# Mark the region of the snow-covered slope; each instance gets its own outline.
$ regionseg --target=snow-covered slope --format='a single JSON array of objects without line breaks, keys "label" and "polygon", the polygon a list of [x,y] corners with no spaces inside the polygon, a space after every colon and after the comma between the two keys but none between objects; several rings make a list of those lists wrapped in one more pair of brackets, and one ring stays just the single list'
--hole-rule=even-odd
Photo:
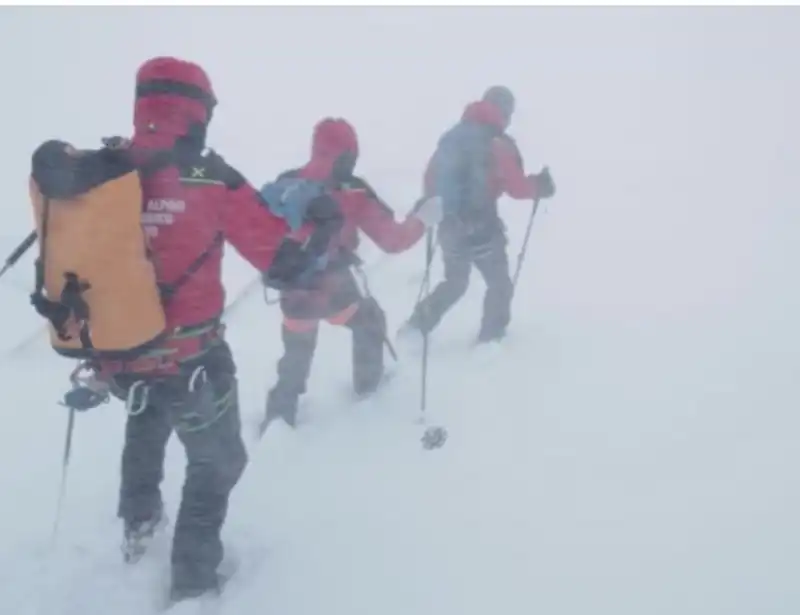
[{"label": "snow-covered slope", "polygon": [[[502,346],[466,351],[477,325],[483,287],[479,278],[431,341],[429,420],[448,426],[450,440],[440,451],[424,451],[419,444],[419,360],[406,353],[396,379],[373,400],[354,405],[348,400],[349,342],[346,332],[330,328],[322,336],[303,428],[295,433],[274,426],[259,443],[247,432],[251,464],[233,498],[225,539],[241,570],[220,602],[220,614],[467,615],[482,613],[570,615],[794,615],[800,608],[797,351],[800,296],[794,283],[798,249],[798,97],[794,61],[800,51],[800,17],[792,10],[648,9],[3,9],[0,13],[0,63],[4,77],[5,207],[0,246],[9,252],[31,227],[26,191],[28,156],[39,141],[55,135],[87,144],[129,128],[133,71],[148,56],[170,52],[207,64],[222,102],[210,134],[213,144],[256,183],[305,158],[312,124],[323,115],[343,115],[354,121],[362,138],[361,170],[402,215],[417,196],[422,168],[437,136],[486,85],[502,82],[517,91],[518,110],[512,130],[532,170],[550,163],[560,192],[539,211],[517,298],[511,336]],[[114,516],[124,413],[115,403],[78,417],[58,542],[50,545],[67,414],[58,404],[71,364],[51,355],[42,339],[11,353],[41,325],[28,308],[31,256],[0,280],[3,418],[0,440],[0,606],[15,615],[150,614],[168,558],[166,541],[134,570],[125,569],[117,552],[121,530]],[[260,416],[280,351],[278,314],[255,294],[231,315],[230,336],[241,372],[243,413],[248,430]],[[412,309],[423,260],[422,248],[388,259],[366,245],[372,287],[396,328]],[[530,204],[503,201],[513,259],[520,246]],[[182,450],[172,442],[164,491],[174,513],[183,473]],[[224,270],[232,299],[253,275],[231,251]]]}]

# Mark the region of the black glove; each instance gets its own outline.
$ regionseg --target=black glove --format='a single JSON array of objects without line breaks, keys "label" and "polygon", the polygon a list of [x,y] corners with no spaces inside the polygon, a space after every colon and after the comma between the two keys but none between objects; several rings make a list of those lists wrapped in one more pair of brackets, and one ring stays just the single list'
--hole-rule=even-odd
[{"label": "black glove", "polygon": [[537,175],[533,176],[537,189],[537,194],[538,198],[545,199],[553,197],[556,191],[556,187],[548,167],[546,167]]},{"label": "black glove", "polygon": [[131,143],[130,139],[120,136],[115,136],[111,137],[105,137],[101,139],[103,146],[109,149],[125,149],[130,147]]},{"label": "black glove", "polygon": [[109,401],[109,395],[107,391],[93,389],[87,386],[76,386],[65,394],[64,398],[63,405],[71,409],[78,411],[86,411],[97,407],[100,405]]},{"label": "black glove", "polygon": [[313,272],[317,265],[317,259],[307,251],[297,242],[293,240],[285,240],[279,248],[269,269],[262,273],[262,280],[265,286],[279,290],[290,288],[296,288],[307,283],[308,274]]}]

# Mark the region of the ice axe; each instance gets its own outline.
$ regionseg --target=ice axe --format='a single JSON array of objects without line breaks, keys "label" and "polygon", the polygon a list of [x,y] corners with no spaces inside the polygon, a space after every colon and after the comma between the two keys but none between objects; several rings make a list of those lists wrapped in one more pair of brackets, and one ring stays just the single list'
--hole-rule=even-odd
[{"label": "ice axe", "polygon": [[8,270],[12,268],[34,243],[37,237],[37,231],[32,231],[12,252],[7,258],[0,272],[0,277],[2,277]]}]

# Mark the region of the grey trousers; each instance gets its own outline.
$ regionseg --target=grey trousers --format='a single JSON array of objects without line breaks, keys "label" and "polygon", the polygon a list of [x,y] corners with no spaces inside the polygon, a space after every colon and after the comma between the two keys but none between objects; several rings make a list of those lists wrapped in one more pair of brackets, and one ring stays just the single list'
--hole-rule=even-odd
[{"label": "grey trousers", "polygon": [[[162,507],[161,483],[163,479],[166,447],[173,430],[184,446],[187,458],[186,474],[172,545],[173,588],[189,591],[211,588],[217,583],[216,571],[224,556],[220,533],[227,514],[229,495],[241,476],[247,463],[247,454],[242,438],[235,367],[228,346],[223,344],[206,354],[200,365],[205,368],[205,378],[190,391],[188,374],[149,381],[149,401],[141,413],[128,416],[122,458],[118,514],[128,524],[134,525],[159,515]],[[134,381],[133,376],[117,377],[119,388],[125,393]]]},{"label": "grey trousers", "polygon": [[482,275],[487,287],[484,298],[481,324],[479,337],[490,338],[503,333],[510,322],[511,315],[510,311],[513,287],[509,272],[506,236],[499,227],[477,243],[466,237],[450,236],[440,233],[439,237],[444,265],[444,278],[425,299],[417,305],[409,323],[423,332],[429,332],[437,326],[443,317],[461,298],[468,288],[472,266]]}]

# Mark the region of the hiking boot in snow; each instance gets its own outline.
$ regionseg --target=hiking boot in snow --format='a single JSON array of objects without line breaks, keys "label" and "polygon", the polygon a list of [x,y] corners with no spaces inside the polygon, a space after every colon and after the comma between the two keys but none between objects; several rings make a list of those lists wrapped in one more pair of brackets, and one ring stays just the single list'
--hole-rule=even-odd
[{"label": "hiking boot in snow", "polygon": [[282,388],[277,386],[269,392],[267,400],[265,417],[261,425],[261,433],[263,433],[272,421],[279,418],[284,420],[290,427],[296,427],[299,401],[299,395],[292,392],[288,392]]},{"label": "hiking boot in snow", "polygon": [[169,603],[173,605],[180,602],[193,599],[208,597],[212,598],[220,595],[224,584],[224,580],[220,575],[216,575],[214,581],[207,584],[190,585],[176,584],[174,582],[170,588],[169,597]]},{"label": "hiking boot in snow", "polygon": [[150,519],[139,521],[125,521],[124,538],[122,547],[123,557],[126,563],[136,563],[145,554],[151,543],[154,537],[158,532],[166,527],[168,521],[163,509],[161,509]]},{"label": "hiking boot in snow", "polygon": [[236,568],[224,570],[225,566],[223,562],[219,571],[211,572],[205,568],[194,565],[187,567],[179,564],[173,565],[171,583],[168,599],[171,605],[188,600],[214,598],[218,597],[223,591],[227,582],[236,573]]},{"label": "hiking boot in snow", "polygon": [[478,335],[475,343],[480,344],[502,340],[506,334],[505,328],[495,328],[491,329],[481,329]]}]

